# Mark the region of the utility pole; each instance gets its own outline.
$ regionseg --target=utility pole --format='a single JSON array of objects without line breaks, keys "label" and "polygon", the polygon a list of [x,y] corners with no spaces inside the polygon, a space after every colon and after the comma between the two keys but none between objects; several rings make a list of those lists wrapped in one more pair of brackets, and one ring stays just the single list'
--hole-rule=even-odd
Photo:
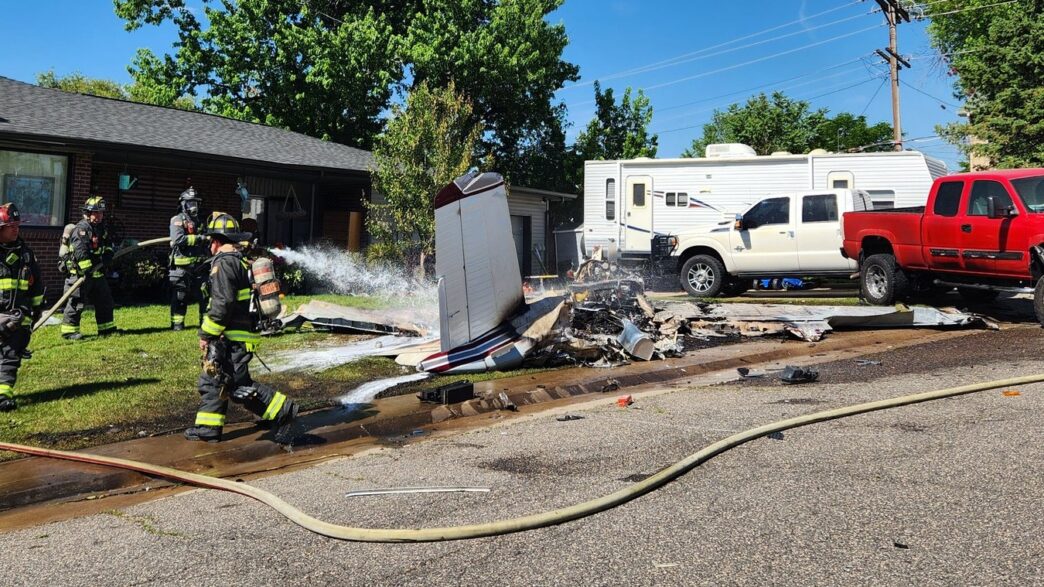
[{"label": "utility pole", "polygon": [[898,53],[897,44],[897,25],[904,21],[910,23],[910,16],[906,9],[900,5],[900,0],[875,0],[881,8],[885,15],[889,26],[889,45],[887,49],[874,51],[889,63],[890,69],[893,119],[893,132],[894,150],[903,151],[899,89],[899,70],[905,67],[910,69],[911,64]]}]

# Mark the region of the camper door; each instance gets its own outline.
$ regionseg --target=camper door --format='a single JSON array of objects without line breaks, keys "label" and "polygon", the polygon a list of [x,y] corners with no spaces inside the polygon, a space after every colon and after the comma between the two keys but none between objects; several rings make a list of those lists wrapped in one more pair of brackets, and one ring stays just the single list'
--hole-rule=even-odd
[{"label": "camper door", "polygon": [[651,176],[629,176],[626,181],[624,194],[625,208],[623,216],[624,232],[624,250],[628,252],[650,253],[651,249],[652,227],[652,195],[653,185]]}]

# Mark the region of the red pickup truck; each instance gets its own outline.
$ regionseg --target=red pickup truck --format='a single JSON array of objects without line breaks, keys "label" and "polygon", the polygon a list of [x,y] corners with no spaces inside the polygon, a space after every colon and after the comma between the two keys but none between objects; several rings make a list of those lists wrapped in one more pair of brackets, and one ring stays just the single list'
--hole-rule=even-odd
[{"label": "red pickup truck", "polygon": [[1034,287],[1034,306],[1038,319],[1044,324],[1044,212],[1044,169],[1021,169],[958,174],[935,179],[926,207],[850,212],[843,214],[843,257],[859,260],[861,295],[872,304],[888,305],[915,293],[956,287],[970,301],[990,301],[1001,291],[1023,291]]}]

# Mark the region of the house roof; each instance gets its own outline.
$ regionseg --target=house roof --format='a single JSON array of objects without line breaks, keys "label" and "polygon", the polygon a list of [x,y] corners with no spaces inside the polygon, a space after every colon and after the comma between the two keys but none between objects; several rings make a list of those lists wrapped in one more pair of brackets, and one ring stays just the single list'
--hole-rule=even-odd
[{"label": "house roof", "polygon": [[43,140],[166,150],[289,166],[366,172],[374,161],[371,152],[285,130],[209,114],[74,93],[32,85],[0,76],[0,137],[9,135]]}]

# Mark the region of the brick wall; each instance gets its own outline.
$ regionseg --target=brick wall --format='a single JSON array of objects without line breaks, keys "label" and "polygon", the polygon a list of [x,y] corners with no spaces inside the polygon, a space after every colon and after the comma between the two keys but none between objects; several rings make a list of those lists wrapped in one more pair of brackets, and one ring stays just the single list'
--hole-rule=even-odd
[{"label": "brick wall", "polygon": [[[81,207],[90,195],[100,195],[106,199],[109,217],[117,223],[125,238],[144,240],[167,236],[169,232],[169,219],[177,212],[179,195],[187,186],[188,177],[203,199],[204,211],[220,210],[229,212],[238,218],[240,209],[239,197],[232,192],[236,186],[236,176],[231,174],[201,173],[174,167],[169,168],[132,166],[125,171],[139,179],[132,189],[118,194],[118,174],[124,171],[124,165],[97,161],[89,152],[72,155],[70,162],[71,179],[66,220],[71,223],[76,222],[82,217]],[[47,291],[46,302],[49,307],[62,294],[63,280],[57,265],[57,257],[62,227],[25,227],[20,234],[37,255]]]}]

